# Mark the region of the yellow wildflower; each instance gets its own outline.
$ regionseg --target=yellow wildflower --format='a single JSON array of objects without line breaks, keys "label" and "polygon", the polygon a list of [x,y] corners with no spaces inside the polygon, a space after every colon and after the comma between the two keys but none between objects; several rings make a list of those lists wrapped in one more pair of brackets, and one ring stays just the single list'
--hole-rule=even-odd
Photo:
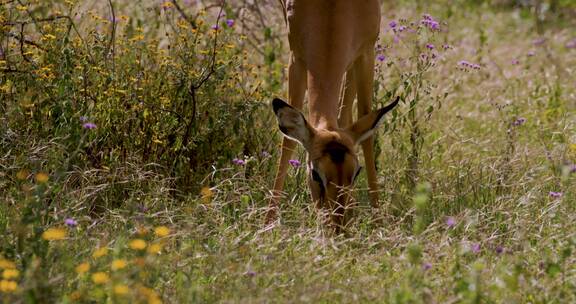
[{"label": "yellow wildflower", "polygon": [[154,296],[150,296],[148,299],[148,303],[151,304],[162,304],[162,302],[160,298],[158,297],[160,296],[155,295]]},{"label": "yellow wildflower", "polygon": [[49,34],[45,34],[42,38],[42,40],[55,40],[57,37],[55,35]]},{"label": "yellow wildflower", "polygon": [[162,245],[158,243],[155,243],[150,245],[147,251],[150,254],[159,254],[162,249]]},{"label": "yellow wildflower", "polygon": [[148,303],[151,304],[161,304],[162,302],[160,299],[160,298],[156,292],[153,289],[140,285],[137,289],[138,292],[147,298],[148,298]]},{"label": "yellow wildflower", "polygon": [[165,226],[159,226],[154,229],[155,235],[159,237],[164,237],[169,235],[170,233],[170,229]]},{"label": "yellow wildflower", "polygon": [[48,174],[44,173],[45,172],[40,172],[35,175],[35,179],[37,183],[44,183],[48,182],[49,178]]},{"label": "yellow wildflower", "polygon": [[28,176],[30,173],[28,169],[20,169],[16,174],[16,178],[19,180],[25,180]]},{"label": "yellow wildflower", "polygon": [[212,190],[208,187],[203,187],[201,190],[202,199],[205,204],[210,203],[211,200],[213,196],[214,195]]},{"label": "yellow wildflower", "polygon": [[113,290],[116,295],[124,295],[128,294],[130,290],[129,287],[123,284],[118,284],[116,285],[115,285]]},{"label": "yellow wildflower", "polygon": [[5,280],[1,280],[0,283],[0,291],[6,293],[12,292],[16,291],[16,290],[18,286],[16,282],[15,281]]},{"label": "yellow wildflower", "polygon": [[174,4],[172,2],[166,1],[162,4],[162,8],[167,9],[173,8],[174,6]]},{"label": "yellow wildflower", "polygon": [[81,299],[82,295],[83,294],[79,291],[75,291],[73,292],[69,295],[69,299],[72,301],[77,301]]},{"label": "yellow wildflower", "polygon": [[90,266],[89,263],[85,262],[83,263],[82,263],[77,266],[76,265],[75,271],[80,275],[81,275],[89,271],[90,270]]},{"label": "yellow wildflower", "polygon": [[2,276],[3,278],[8,280],[9,279],[17,278],[19,275],[19,271],[15,269],[6,269],[5,271],[4,269]]},{"label": "yellow wildflower", "polygon": [[66,230],[59,228],[50,228],[43,232],[42,237],[44,239],[50,241],[57,240],[61,240],[65,238],[67,234]]},{"label": "yellow wildflower", "polygon": [[104,284],[108,282],[109,281],[109,277],[106,273],[102,272],[97,272],[92,275],[92,281],[96,284]]},{"label": "yellow wildflower", "polygon": [[141,250],[145,249],[147,245],[146,241],[145,241],[141,239],[134,239],[129,243],[129,247],[134,250]]},{"label": "yellow wildflower", "polygon": [[2,258],[0,258],[0,268],[7,269],[12,269],[16,267],[15,263],[6,259]]},{"label": "yellow wildflower", "polygon": [[94,251],[94,252],[92,256],[95,258],[99,258],[103,256],[106,256],[108,252],[108,248],[104,247],[102,247]]},{"label": "yellow wildflower", "polygon": [[137,229],[137,234],[143,236],[147,234],[149,229],[144,226],[139,226]]},{"label": "yellow wildflower", "polygon": [[118,260],[114,260],[111,265],[111,269],[114,271],[122,269],[126,267],[127,266],[127,262],[125,260],[121,259],[116,259]]},{"label": "yellow wildflower", "polygon": [[135,37],[129,39],[130,42],[135,42],[144,40],[144,35],[138,35],[134,36]]}]

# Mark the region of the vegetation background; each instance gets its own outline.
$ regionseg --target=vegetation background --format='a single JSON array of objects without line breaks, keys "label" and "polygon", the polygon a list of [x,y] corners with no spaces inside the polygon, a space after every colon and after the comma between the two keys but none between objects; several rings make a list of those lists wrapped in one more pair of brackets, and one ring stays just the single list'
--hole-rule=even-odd
[{"label": "vegetation background", "polygon": [[[576,302],[576,272],[574,252],[576,241],[576,4],[573,0],[499,0],[385,1],[376,61],[375,107],[398,95],[402,102],[379,133],[377,144],[382,209],[376,217],[368,207],[365,177],[361,175],[354,193],[360,205],[346,235],[331,235],[309,201],[305,169],[295,162],[286,185],[279,226],[269,228],[262,224],[281,139],[268,103],[274,96],[286,96],[287,32],[280,1],[143,0],[139,1],[27,0],[0,0],[0,303],[159,303],[228,302],[556,303]],[[294,158],[305,161],[302,151]]]}]

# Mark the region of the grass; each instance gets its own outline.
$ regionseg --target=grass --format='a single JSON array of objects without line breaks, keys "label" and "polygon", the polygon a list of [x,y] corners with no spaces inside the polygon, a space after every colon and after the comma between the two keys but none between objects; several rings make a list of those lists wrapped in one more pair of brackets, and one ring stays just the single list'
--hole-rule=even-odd
[{"label": "grass", "polygon": [[[312,302],[469,303],[566,303],[576,301],[575,243],[576,111],[574,27],[569,17],[574,5],[560,2],[561,11],[547,11],[537,24],[529,8],[470,4],[466,2],[425,4],[411,1],[384,5],[380,43],[375,92],[377,105],[399,94],[403,103],[378,134],[377,161],[381,190],[380,222],[369,208],[365,177],[361,175],[354,192],[360,205],[346,235],[332,235],[309,200],[304,166],[289,169],[279,225],[271,229],[263,224],[280,138],[269,104],[272,97],[285,95],[288,50],[284,23],[275,3],[262,2],[259,7],[229,3],[218,17],[220,6],[204,10],[201,4],[162,2],[95,4],[82,1],[23,2],[0,3],[0,111],[0,269],[0,303]],[[391,31],[390,20],[410,28],[410,21],[419,22],[424,12],[432,15],[443,30]],[[463,60],[481,66],[473,69],[462,64]],[[306,160],[302,150],[295,157]]]}]

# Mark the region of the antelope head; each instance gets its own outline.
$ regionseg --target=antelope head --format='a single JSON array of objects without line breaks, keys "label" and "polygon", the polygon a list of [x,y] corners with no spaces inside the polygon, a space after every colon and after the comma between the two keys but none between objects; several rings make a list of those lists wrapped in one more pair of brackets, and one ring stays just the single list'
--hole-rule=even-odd
[{"label": "antelope head", "polygon": [[332,221],[338,229],[345,226],[344,211],[351,204],[352,198],[350,194],[351,187],[361,170],[356,151],[356,146],[371,136],[384,119],[384,115],[395,107],[398,103],[398,98],[387,106],[364,116],[349,127],[332,129],[316,128],[309,124],[302,113],[285,102],[277,98],[272,101],[273,109],[278,121],[280,131],[287,137],[299,143],[305,148],[307,155],[308,180],[312,198],[316,203],[318,207],[328,210],[331,214]]}]

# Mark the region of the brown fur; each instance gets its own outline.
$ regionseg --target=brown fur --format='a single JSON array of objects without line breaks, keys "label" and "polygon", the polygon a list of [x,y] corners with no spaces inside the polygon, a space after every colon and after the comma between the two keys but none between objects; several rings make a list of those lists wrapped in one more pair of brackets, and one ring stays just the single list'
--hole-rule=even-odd
[{"label": "brown fur", "polygon": [[[374,60],[374,44],[378,36],[380,20],[380,6],[378,0],[288,0],[287,7],[291,56],[289,71],[289,105],[276,98],[273,103],[281,131],[287,136],[282,143],[282,150],[267,219],[267,223],[275,219],[280,195],[286,175],[288,162],[295,147],[295,140],[301,143],[308,152],[308,165],[324,178],[322,183],[315,181],[311,170],[309,181],[313,199],[319,207],[325,208],[331,213],[330,217],[337,230],[346,225],[344,210],[351,204],[349,190],[359,166],[355,146],[362,142],[366,163],[372,206],[378,207],[377,185],[371,134],[386,111],[371,112]],[[358,96],[358,121],[352,125],[352,101]],[[306,89],[309,97],[308,103],[309,122],[301,115]]]}]

